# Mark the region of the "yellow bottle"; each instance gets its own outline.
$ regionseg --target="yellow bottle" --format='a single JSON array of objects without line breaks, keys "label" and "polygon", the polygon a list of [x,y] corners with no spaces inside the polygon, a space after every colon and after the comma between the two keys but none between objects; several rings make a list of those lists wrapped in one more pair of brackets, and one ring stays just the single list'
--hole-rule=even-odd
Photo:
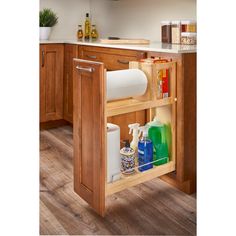
[{"label": "yellow bottle", "polygon": [[92,25],[91,37],[93,41],[96,41],[98,37],[98,33],[96,29],[96,25]]},{"label": "yellow bottle", "polygon": [[80,42],[83,38],[83,34],[82,25],[78,25],[77,38]]},{"label": "yellow bottle", "polygon": [[85,28],[85,35],[84,36],[85,40],[89,40],[90,38],[90,32],[91,28],[90,30],[91,26],[89,17],[89,13],[86,13]]}]

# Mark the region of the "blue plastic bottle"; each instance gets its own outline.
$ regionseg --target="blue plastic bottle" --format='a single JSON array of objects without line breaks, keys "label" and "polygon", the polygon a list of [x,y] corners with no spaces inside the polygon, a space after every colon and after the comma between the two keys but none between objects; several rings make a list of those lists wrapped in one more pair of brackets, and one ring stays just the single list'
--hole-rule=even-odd
[{"label": "blue plastic bottle", "polygon": [[[153,145],[151,140],[149,139],[148,138],[148,128],[144,126],[143,127],[139,127],[140,134],[141,133],[143,133],[142,138],[139,142],[138,145],[138,162],[140,167],[139,168],[138,167],[139,171],[144,171],[153,168],[153,164],[149,162],[153,162]],[[149,163],[151,164],[148,164]]]}]

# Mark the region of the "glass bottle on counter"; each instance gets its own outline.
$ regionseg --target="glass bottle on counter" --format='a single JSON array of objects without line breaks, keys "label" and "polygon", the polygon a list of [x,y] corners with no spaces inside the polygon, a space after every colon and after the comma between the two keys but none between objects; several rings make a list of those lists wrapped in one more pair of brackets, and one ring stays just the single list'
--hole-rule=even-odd
[{"label": "glass bottle on counter", "polygon": [[96,29],[96,25],[92,25],[91,37],[93,41],[96,41],[98,38],[98,33]]},{"label": "glass bottle on counter", "polygon": [[86,40],[89,40],[90,38],[90,34],[91,26],[90,22],[89,13],[86,13],[85,28],[85,34],[84,37],[85,35],[84,39]]},{"label": "glass bottle on counter", "polygon": [[82,25],[78,25],[77,38],[80,42],[83,38],[83,34]]}]

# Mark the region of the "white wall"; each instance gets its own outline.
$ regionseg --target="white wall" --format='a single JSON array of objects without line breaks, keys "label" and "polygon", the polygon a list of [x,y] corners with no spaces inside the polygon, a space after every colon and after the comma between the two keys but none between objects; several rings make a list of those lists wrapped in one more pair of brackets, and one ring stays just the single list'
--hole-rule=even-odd
[{"label": "white wall", "polygon": [[58,23],[57,25],[53,27],[50,39],[76,39],[76,34],[78,26],[78,25],[83,23],[87,12],[90,12],[90,1],[88,0],[40,0],[40,9],[46,8],[50,8],[55,11],[58,15],[59,19],[58,18]]},{"label": "white wall", "polygon": [[[99,28],[103,26],[102,36],[107,36],[109,35],[123,37],[128,37],[145,38],[150,39],[153,41],[160,41],[160,21],[163,20],[168,19],[172,20],[177,19],[196,19],[196,0],[120,0],[116,1],[100,0],[91,0],[91,10],[93,15],[95,15],[99,4],[106,5],[106,10],[109,13],[104,14],[105,20],[98,22],[104,25],[99,25]],[[102,17],[102,13],[98,14]]]},{"label": "white wall", "polygon": [[112,0],[90,0],[90,5],[92,21],[93,24],[97,24],[96,25],[99,35],[99,37],[103,37],[104,38],[110,36],[110,30],[112,22],[112,10],[113,6],[112,4]]},{"label": "white wall", "polygon": [[98,31],[101,37],[115,36],[122,37],[127,37],[146,38],[155,41],[160,41],[160,21],[167,19],[196,19],[196,0],[120,0],[116,1],[108,0],[40,0],[40,9],[47,7],[51,8],[57,12],[59,17],[59,23],[53,29],[50,39],[76,39],[77,25],[84,23],[86,12],[90,12],[92,17],[92,23],[97,25]]}]

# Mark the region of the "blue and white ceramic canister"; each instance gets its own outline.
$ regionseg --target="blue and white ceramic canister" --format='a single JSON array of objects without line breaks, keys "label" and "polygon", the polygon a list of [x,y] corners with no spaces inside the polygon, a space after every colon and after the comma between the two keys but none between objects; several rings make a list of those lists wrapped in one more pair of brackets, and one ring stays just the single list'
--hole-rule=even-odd
[{"label": "blue and white ceramic canister", "polygon": [[121,158],[121,172],[124,174],[131,174],[135,172],[135,152],[132,148],[128,147],[125,147],[120,150]]}]

